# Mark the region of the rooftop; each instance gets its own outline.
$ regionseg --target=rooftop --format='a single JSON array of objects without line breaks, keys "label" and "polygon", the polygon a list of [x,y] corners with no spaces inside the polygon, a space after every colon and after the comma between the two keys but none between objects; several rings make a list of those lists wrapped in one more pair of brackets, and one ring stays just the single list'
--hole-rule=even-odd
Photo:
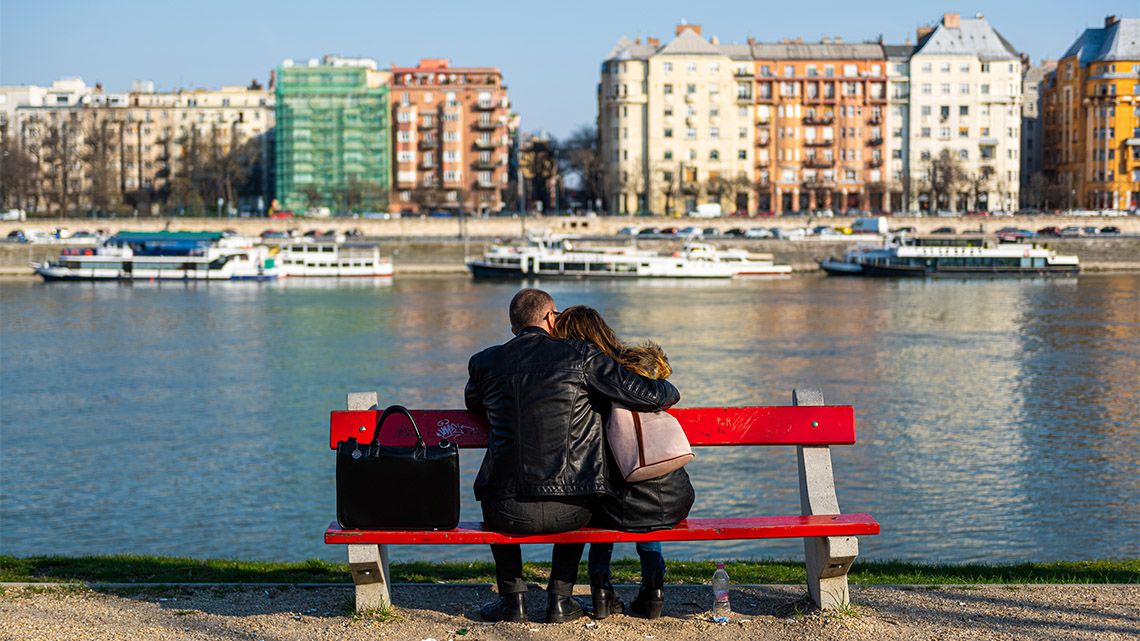
[{"label": "rooftop", "polygon": [[1080,65],[1085,66],[1093,62],[1124,60],[1140,60],[1140,18],[1118,19],[1114,16],[1110,16],[1105,19],[1106,26],[1102,28],[1094,28],[1086,29],[1061,58],[1077,56]]}]

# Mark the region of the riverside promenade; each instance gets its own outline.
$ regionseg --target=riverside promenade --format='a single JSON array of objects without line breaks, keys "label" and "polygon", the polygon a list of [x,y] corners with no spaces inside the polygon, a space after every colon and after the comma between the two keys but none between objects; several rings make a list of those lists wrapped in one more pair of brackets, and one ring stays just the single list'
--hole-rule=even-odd
[{"label": "riverside promenade", "polygon": [[[731,593],[734,615],[727,625],[708,620],[709,586],[668,585],[664,618],[650,621],[617,614],[599,622],[586,618],[560,625],[537,623],[482,623],[476,614],[478,605],[495,597],[488,585],[396,584],[393,596],[394,611],[382,614],[351,614],[352,586],[254,585],[51,587],[19,587],[6,583],[0,596],[0,638],[48,641],[81,639],[102,641],[234,639],[274,641],[325,639],[340,641],[390,639],[420,641],[613,639],[621,641],[834,639],[879,641],[891,639],[1075,639],[1122,640],[1140,637],[1140,585],[1046,585],[852,586],[852,607],[825,614],[804,610],[802,585],[739,585]],[[532,587],[528,600],[530,618],[541,620],[545,595]],[[627,601],[637,588],[626,584],[617,588]],[[577,592],[588,600],[588,587],[579,586]]]}]

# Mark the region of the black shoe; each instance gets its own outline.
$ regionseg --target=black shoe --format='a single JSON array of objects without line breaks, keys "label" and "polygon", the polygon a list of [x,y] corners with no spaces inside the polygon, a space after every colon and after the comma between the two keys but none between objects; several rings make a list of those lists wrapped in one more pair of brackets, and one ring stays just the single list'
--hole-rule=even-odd
[{"label": "black shoe", "polygon": [[486,604],[480,610],[480,615],[484,621],[491,622],[509,621],[514,622],[525,622],[527,619],[525,607],[524,593],[505,594],[497,600]]},{"label": "black shoe", "polygon": [[664,603],[663,574],[655,574],[646,580],[644,578],[637,596],[630,604],[629,611],[631,615],[649,619],[656,619],[662,615]]},{"label": "black shoe", "polygon": [[546,619],[546,623],[562,623],[578,619],[584,615],[585,611],[582,607],[573,597],[556,595],[552,593],[548,593],[548,607]]},{"label": "black shoe", "polygon": [[624,614],[624,604],[617,595],[612,585],[610,574],[591,574],[590,579],[593,610],[592,616],[596,619],[603,619],[612,614]]}]

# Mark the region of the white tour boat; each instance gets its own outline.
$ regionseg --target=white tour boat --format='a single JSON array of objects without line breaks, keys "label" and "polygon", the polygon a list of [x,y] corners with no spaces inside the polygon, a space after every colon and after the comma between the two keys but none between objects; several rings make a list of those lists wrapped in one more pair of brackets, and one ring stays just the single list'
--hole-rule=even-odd
[{"label": "white tour boat", "polygon": [[392,259],[380,257],[379,245],[372,243],[344,243],[313,241],[286,242],[279,246],[279,251],[276,256],[278,267],[282,276],[299,277],[391,277],[393,273]]},{"label": "white tour boat", "polygon": [[706,243],[687,242],[679,252],[666,255],[629,246],[575,249],[572,238],[555,236],[531,237],[525,246],[496,245],[491,247],[481,258],[468,260],[467,264],[474,278],[514,278],[537,277],[582,278],[727,278],[747,276],[782,276],[792,273],[789,265],[775,263],[771,254],[754,254],[741,250],[720,250]]},{"label": "white tour boat", "polygon": [[893,237],[881,246],[858,247],[847,252],[842,259],[830,258],[820,261],[820,267],[830,275],[843,276],[893,277],[966,277],[1076,275],[1080,270],[1078,256],[1059,256],[1052,250],[1036,244],[998,243],[979,236],[967,237]]},{"label": "white tour boat", "polygon": [[278,276],[275,261],[267,247],[255,245],[247,238],[211,232],[163,232],[120,232],[97,247],[66,249],[55,262],[31,263],[36,272],[46,281],[183,280],[271,280]]}]

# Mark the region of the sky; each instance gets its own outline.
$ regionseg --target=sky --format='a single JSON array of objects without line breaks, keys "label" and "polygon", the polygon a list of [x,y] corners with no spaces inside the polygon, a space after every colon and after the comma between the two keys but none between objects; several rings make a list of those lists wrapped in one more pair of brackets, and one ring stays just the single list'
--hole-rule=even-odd
[{"label": "sky", "polygon": [[541,0],[418,0],[332,0],[301,2],[290,0],[203,0],[172,2],[149,0],[0,0],[0,85],[49,84],[57,78],[79,76],[90,84],[101,82],[107,91],[127,91],[133,79],[154,80],[159,90],[209,88],[267,80],[270,70],[287,58],[305,60],[329,53],[373,57],[382,67],[414,65],[420,58],[445,57],[458,66],[495,66],[501,69],[524,131],[545,130],[560,138],[595,120],[599,65],[620,37],[656,36],[667,42],[680,20],[702,25],[705,37],[717,35],[722,43],[797,37],[817,41],[823,36],[840,36],[849,42],[883,38],[899,45],[921,25],[936,22],[944,12],[981,13],[1015,46],[1035,60],[1059,57],[1086,27],[1102,27],[1105,15],[1140,17],[1138,0],[990,0],[971,3],[897,0],[863,2],[816,0],[797,12],[792,3],[767,1],[698,3],[670,0],[555,3]]}]

